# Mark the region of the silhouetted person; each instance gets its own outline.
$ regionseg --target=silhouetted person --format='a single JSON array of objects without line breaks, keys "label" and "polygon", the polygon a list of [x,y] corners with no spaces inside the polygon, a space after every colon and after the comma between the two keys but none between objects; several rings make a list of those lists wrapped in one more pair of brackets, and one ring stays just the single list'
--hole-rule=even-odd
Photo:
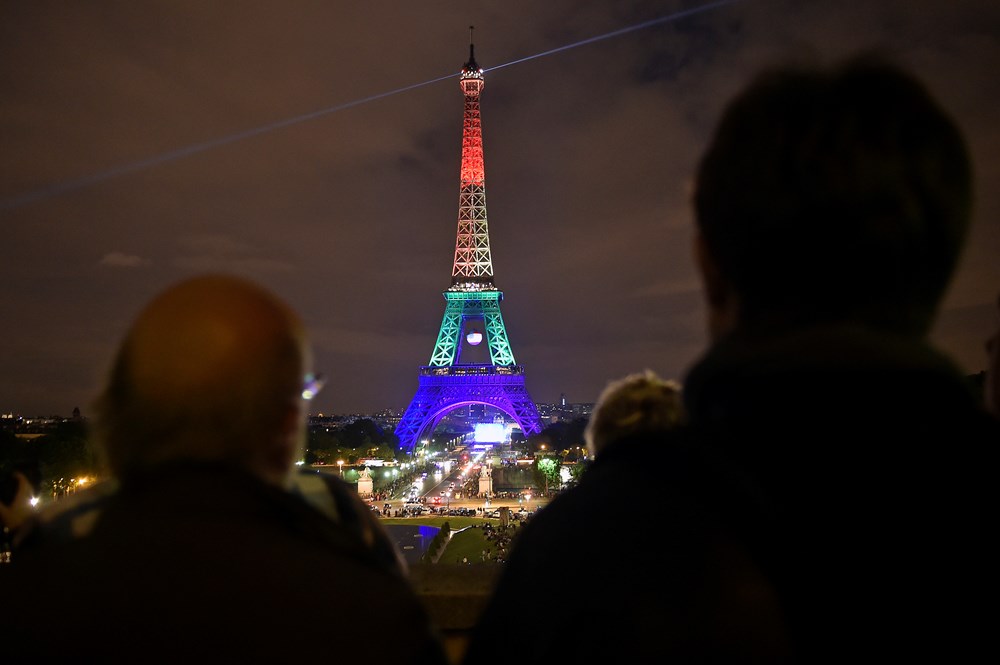
[{"label": "silhouetted person", "polygon": [[[716,514],[714,504],[744,501],[741,484],[715,475],[716,465],[690,446],[685,435],[680,385],[647,371],[610,382],[600,394],[583,434],[593,459],[576,486],[561,492],[521,527],[490,598],[473,631],[462,661],[467,665],[508,664],[515,649],[517,663],[779,662],[785,652],[781,638],[775,646],[768,640],[783,631],[775,601],[763,575],[754,569],[746,553]],[[525,604],[542,593],[541,607],[528,620],[518,619],[514,640],[506,640],[499,629],[513,616],[525,616]]]},{"label": "silhouetted person", "polygon": [[649,369],[611,382],[604,389],[595,404],[584,431],[584,436],[588,451],[592,457],[596,457],[610,445],[623,439],[652,432],[663,432],[671,429],[681,422],[682,416],[680,385],[674,381],[662,379]]},{"label": "silhouetted person", "polygon": [[10,561],[13,549],[18,545],[23,536],[24,527],[36,516],[34,501],[40,491],[41,477],[40,467],[37,460],[16,460],[4,467],[0,467],[0,563],[6,563]]},{"label": "silhouetted person", "polygon": [[994,474],[999,433],[953,362],[930,346],[927,337],[961,254],[969,225],[972,194],[971,168],[965,143],[955,123],[918,80],[892,65],[868,55],[827,70],[786,68],[764,74],[728,106],[698,169],[695,194],[696,252],[708,308],[712,347],[684,378],[685,406],[697,437],[742,470],[770,510],[761,524],[753,524],[740,538],[778,596],[792,652],[799,661],[892,660],[961,661],[997,652],[977,598],[994,596],[996,548],[983,539],[997,504]]},{"label": "silhouetted person", "polygon": [[[988,358],[988,365],[985,377],[984,388],[984,399],[987,410],[1000,419],[1000,320],[987,342],[986,347]],[[1000,314],[1000,296],[997,300],[997,313]]]},{"label": "silhouetted person", "polygon": [[[318,388],[301,319],[275,295],[248,281],[221,274],[185,280],[157,296],[138,316],[121,345],[97,408],[96,432],[116,481],[44,515],[6,569],[2,582],[5,616],[4,662],[51,662],[90,653],[103,662],[318,662],[340,652],[346,659],[363,637],[379,631],[378,654],[392,663],[447,663],[442,648],[387,536],[354,492],[337,477],[296,473],[305,440],[308,399]],[[375,629],[387,613],[403,618],[389,632]]]},{"label": "silhouetted person", "polygon": [[469,664],[501,661],[501,650],[491,650],[490,623],[545,588],[547,620],[523,622],[517,643],[530,662],[753,662],[965,662],[996,658],[994,611],[997,551],[989,525],[995,523],[998,428],[953,362],[931,347],[926,339],[965,242],[971,207],[971,170],[964,141],[952,119],[910,73],[864,55],[831,68],[783,66],[763,73],[728,105],[698,169],[695,186],[696,254],[708,310],[711,346],[683,379],[686,424],[642,446],[631,445],[632,475],[609,471],[599,454],[575,491],[558,497],[523,530],[467,654]]}]

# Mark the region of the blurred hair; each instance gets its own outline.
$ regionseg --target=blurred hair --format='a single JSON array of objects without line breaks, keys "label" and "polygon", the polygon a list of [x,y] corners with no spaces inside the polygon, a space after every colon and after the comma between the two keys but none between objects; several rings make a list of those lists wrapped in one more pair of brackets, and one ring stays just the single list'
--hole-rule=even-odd
[{"label": "blurred hair", "polygon": [[587,448],[592,456],[596,456],[609,444],[619,439],[638,434],[669,430],[682,420],[682,409],[679,384],[671,380],[663,380],[650,370],[640,373],[632,374],[608,384],[599,397],[584,432]]},{"label": "blurred hair", "polygon": [[785,66],[766,70],[728,105],[698,169],[694,199],[697,226],[718,269],[740,297],[740,325],[779,321],[802,323],[852,321],[906,333],[926,334],[957,264],[968,229],[972,197],[971,168],[965,143],[955,123],[917,79],[876,54],[862,54],[831,68]]}]

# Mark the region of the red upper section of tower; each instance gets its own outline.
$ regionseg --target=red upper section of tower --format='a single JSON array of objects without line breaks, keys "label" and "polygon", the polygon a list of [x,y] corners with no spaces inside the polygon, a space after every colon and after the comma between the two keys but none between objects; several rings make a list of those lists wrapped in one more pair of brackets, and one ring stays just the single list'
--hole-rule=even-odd
[{"label": "red upper section of tower", "polygon": [[476,63],[473,52],[473,46],[470,45],[470,58],[463,68],[460,79],[460,85],[465,96],[465,106],[463,130],[461,180],[463,186],[468,183],[483,185],[485,180],[483,155],[482,132],[479,103],[479,96],[485,84],[483,71]]},{"label": "red upper section of tower", "polygon": [[475,61],[473,47],[470,43],[470,58],[461,71],[460,84],[465,97],[464,106],[458,228],[450,291],[495,291],[487,220],[483,144],[479,97],[484,84],[483,71]]}]

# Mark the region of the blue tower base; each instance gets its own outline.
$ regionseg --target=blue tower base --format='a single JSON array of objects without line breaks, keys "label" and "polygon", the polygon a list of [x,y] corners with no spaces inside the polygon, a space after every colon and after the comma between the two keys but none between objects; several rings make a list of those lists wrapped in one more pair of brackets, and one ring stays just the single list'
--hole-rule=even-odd
[{"label": "blue tower base", "polygon": [[535,403],[531,399],[525,385],[523,367],[519,365],[461,365],[457,366],[424,366],[420,369],[418,390],[395,430],[401,448],[412,451],[423,431],[432,431],[446,414],[462,405],[477,403],[495,407],[513,418],[526,436],[541,433],[542,426]]}]

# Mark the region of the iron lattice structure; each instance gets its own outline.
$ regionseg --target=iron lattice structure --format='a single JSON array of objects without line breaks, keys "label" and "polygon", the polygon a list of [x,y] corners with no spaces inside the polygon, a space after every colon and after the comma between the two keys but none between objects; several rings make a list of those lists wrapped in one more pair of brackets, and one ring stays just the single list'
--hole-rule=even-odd
[{"label": "iron lattice structure", "polygon": [[[418,390],[395,430],[401,447],[412,450],[423,432],[433,430],[444,416],[455,409],[468,404],[485,404],[501,410],[516,421],[526,436],[541,432],[541,423],[536,407],[525,386],[523,367],[516,364],[500,309],[503,293],[495,287],[488,231],[481,115],[479,98],[485,83],[483,72],[474,59],[474,47],[470,44],[470,58],[461,71],[460,85],[464,95],[463,131],[458,224],[451,285],[443,294],[446,301],[444,316],[429,364],[420,368]],[[462,364],[463,332],[470,322],[483,325],[490,363]]]}]

